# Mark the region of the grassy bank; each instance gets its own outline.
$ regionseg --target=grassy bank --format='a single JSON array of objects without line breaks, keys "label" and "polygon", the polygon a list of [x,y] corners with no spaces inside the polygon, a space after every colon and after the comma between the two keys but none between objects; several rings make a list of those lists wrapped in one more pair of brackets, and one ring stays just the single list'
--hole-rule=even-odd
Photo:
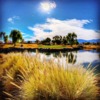
[{"label": "grassy bank", "polygon": [[24,45],[22,47],[24,48],[38,48],[38,45],[36,44],[24,44],[16,43],[16,46],[14,47],[14,45],[12,44],[0,44],[0,48],[17,48],[21,48],[21,44],[22,45]]},{"label": "grassy bank", "polygon": [[42,62],[38,53],[36,56],[32,56],[32,55],[26,52],[27,53],[10,53],[6,55],[2,54],[0,56],[0,100],[4,100],[5,98],[9,98],[12,100],[96,100],[97,95],[98,91],[96,75],[94,74],[94,70],[90,68],[83,68],[83,66],[79,65],[75,66],[75,65],[70,66],[66,65],[66,68],[57,64],[58,63],[54,63],[53,59],[49,61],[46,61],[45,58]]},{"label": "grassy bank", "polygon": [[[71,49],[78,48],[80,45],[74,45],[70,46],[72,45],[39,45],[34,43],[28,44],[23,43],[22,45],[24,45],[22,47],[25,48],[40,48],[44,49],[42,48],[46,49],[44,48],[51,49],[61,49],[66,48]],[[0,48],[13,48],[13,47],[16,48],[21,48],[21,45],[22,44],[17,43],[15,47],[14,46],[13,44],[0,44]],[[100,46],[99,45],[95,45],[91,44],[90,45],[81,45],[82,46],[84,47],[82,48],[86,50],[99,49],[100,51]]]},{"label": "grassy bank", "polygon": [[66,45],[39,45],[38,48],[42,48],[55,49],[61,49],[66,48]]}]

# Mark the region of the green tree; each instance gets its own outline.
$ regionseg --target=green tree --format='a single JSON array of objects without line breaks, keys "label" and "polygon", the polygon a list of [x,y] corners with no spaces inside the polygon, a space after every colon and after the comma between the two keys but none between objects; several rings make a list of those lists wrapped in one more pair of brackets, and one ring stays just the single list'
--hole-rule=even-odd
[{"label": "green tree", "polygon": [[67,40],[67,44],[73,45],[72,44],[72,34],[70,33],[68,33],[67,37],[66,35]]},{"label": "green tree", "polygon": [[77,39],[77,35],[73,32],[74,33],[68,33],[67,37],[66,35],[67,41],[67,43],[71,45],[78,43]]},{"label": "green tree", "polygon": [[50,45],[51,40],[48,36],[45,41],[46,41],[46,43]]},{"label": "green tree", "polygon": [[54,36],[52,41],[55,45],[55,42],[57,44],[61,44],[62,42],[62,36],[60,36],[56,35],[57,36]]},{"label": "green tree", "polygon": [[20,31],[18,30],[12,30],[10,34],[10,38],[12,38],[12,42],[14,43],[14,47],[17,42],[21,42],[23,38],[22,39],[22,35]]},{"label": "green tree", "polygon": [[65,46],[67,42],[67,39],[64,35],[62,42]]},{"label": "green tree", "polygon": [[72,43],[75,44],[76,44],[77,38],[77,36],[73,31],[72,36]]},{"label": "green tree", "polygon": [[45,45],[50,45],[51,39],[48,37],[40,42]]},{"label": "green tree", "polygon": [[8,35],[5,35],[4,38],[4,42],[7,43],[8,41]]},{"label": "green tree", "polygon": [[0,40],[3,40],[6,33],[4,32],[0,32]]},{"label": "green tree", "polygon": [[37,38],[35,42],[37,44],[39,44],[40,42]]}]

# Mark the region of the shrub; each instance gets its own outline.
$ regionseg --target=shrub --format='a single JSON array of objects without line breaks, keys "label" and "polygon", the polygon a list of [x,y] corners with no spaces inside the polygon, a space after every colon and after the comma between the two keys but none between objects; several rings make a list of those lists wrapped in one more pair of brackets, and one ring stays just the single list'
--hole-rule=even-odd
[{"label": "shrub", "polygon": [[17,100],[21,99],[22,100],[96,100],[97,95],[98,91],[96,75],[94,73],[94,69],[92,69],[89,67],[85,68],[81,65],[73,65],[64,67],[59,65],[52,60],[48,61],[45,60],[41,61],[39,53],[34,56],[32,54],[28,53],[10,53],[8,54],[7,54],[4,61],[0,66],[2,69],[2,74],[0,74],[1,75],[3,75],[3,81],[2,79],[4,86],[4,94],[5,94],[10,98]]}]

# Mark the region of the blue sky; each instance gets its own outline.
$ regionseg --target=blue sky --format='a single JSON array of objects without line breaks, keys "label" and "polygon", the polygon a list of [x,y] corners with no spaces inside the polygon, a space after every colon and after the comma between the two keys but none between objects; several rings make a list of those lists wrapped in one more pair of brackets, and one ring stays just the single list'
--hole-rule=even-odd
[{"label": "blue sky", "polygon": [[10,34],[11,30],[16,29],[20,30],[22,33],[25,40],[30,40],[41,39],[39,40],[49,37],[51,38],[56,35],[61,35],[63,36],[68,34],[68,32],[75,32],[77,35],[79,40],[80,39],[84,39],[88,40],[95,39],[100,39],[99,37],[100,33],[96,32],[99,30],[98,23],[99,18],[98,17],[98,4],[97,0],[1,0],[0,3],[1,8],[0,12],[2,16],[1,16],[0,20],[1,24],[0,31],[3,31],[7,33],[8,34]]}]

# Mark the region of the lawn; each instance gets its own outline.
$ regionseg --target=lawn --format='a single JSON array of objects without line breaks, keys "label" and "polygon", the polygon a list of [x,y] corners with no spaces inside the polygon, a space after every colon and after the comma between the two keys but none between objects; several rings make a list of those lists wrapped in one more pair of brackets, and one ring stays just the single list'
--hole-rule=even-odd
[{"label": "lawn", "polygon": [[61,49],[66,48],[66,45],[39,45],[38,48],[43,48],[56,49]]}]

